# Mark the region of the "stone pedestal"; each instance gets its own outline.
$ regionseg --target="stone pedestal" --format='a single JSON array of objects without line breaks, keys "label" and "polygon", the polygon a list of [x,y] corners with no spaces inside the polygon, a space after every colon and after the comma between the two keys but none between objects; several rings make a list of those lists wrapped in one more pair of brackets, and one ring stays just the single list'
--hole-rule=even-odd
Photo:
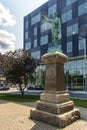
[{"label": "stone pedestal", "polygon": [[42,56],[42,60],[46,65],[46,69],[45,84],[45,88],[44,92],[40,95],[40,101],[37,101],[36,107],[35,109],[30,111],[30,116],[31,118],[46,122],[47,123],[61,127],[63,127],[70,124],[74,121],[80,118],[80,114],[79,110],[74,108],[74,106],[73,101],[70,101],[70,99],[69,95],[66,91],[64,75],[64,61],[65,63],[68,59],[68,57],[62,53],[60,52],[56,52],[52,53],[48,53]]}]

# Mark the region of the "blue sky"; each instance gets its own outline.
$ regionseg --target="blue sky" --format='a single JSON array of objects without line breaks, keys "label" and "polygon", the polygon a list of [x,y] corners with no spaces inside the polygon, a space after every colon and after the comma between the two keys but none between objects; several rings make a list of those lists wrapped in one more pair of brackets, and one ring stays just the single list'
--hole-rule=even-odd
[{"label": "blue sky", "polygon": [[24,16],[31,12],[40,6],[44,3],[48,1],[49,0],[0,0],[0,52],[2,53],[6,52],[10,50],[18,49],[19,48],[23,48],[23,20]]}]

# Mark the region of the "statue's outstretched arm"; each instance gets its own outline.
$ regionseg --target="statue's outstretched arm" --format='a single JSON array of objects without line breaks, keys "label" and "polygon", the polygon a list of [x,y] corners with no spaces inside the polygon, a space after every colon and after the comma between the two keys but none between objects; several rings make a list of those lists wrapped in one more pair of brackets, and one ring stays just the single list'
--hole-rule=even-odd
[{"label": "statue's outstretched arm", "polygon": [[42,16],[42,20],[43,18],[46,22],[51,23],[52,21],[47,17],[43,15]]}]

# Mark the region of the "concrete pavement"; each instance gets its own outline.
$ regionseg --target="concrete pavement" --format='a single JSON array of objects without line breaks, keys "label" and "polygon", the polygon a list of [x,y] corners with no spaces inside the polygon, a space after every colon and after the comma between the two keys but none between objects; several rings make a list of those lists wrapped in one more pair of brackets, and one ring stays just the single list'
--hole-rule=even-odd
[{"label": "concrete pavement", "polygon": [[83,108],[79,108],[80,110],[82,119],[80,120],[78,120],[70,125],[62,129],[59,129],[58,127],[47,124],[39,121],[33,120],[32,120],[29,118],[30,114],[30,110],[34,108],[35,107],[35,103],[17,103],[11,102],[0,100],[0,130],[87,130],[87,109]]}]

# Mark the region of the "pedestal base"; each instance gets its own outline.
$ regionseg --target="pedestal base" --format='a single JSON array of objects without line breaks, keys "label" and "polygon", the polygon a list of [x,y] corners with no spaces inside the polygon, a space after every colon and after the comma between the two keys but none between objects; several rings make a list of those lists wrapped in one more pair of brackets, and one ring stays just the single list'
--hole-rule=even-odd
[{"label": "pedestal base", "polygon": [[42,100],[38,101],[37,100],[36,109],[30,111],[30,117],[34,119],[36,119],[40,121],[41,121],[54,125],[61,127],[62,127],[66,126],[70,124],[74,121],[80,118],[80,114],[79,110],[74,108],[74,106],[73,101],[70,101],[69,98],[69,94],[65,92],[66,93],[42,93],[40,97],[40,99]]},{"label": "pedestal base", "polygon": [[74,121],[75,121],[80,118],[80,114],[78,109],[74,109],[71,111],[67,112],[63,114],[57,114],[59,115],[54,114],[39,110],[35,109],[36,110],[31,110],[30,112],[31,118],[41,121],[54,125],[59,127],[63,127],[68,125],[72,123]]},{"label": "pedestal base", "polygon": [[36,105],[36,109],[30,111],[30,116],[31,118],[46,122],[47,123],[61,127],[67,126],[68,125],[74,121],[80,118],[80,114],[79,110],[74,108],[74,106],[73,101],[70,101],[69,95],[70,94],[66,93],[65,79],[64,72],[64,61],[65,63],[68,59],[68,58],[65,54],[55,51],[57,52],[52,53],[48,53],[42,56],[42,60],[46,66],[45,84],[45,91],[40,96],[40,101],[38,101]]}]

